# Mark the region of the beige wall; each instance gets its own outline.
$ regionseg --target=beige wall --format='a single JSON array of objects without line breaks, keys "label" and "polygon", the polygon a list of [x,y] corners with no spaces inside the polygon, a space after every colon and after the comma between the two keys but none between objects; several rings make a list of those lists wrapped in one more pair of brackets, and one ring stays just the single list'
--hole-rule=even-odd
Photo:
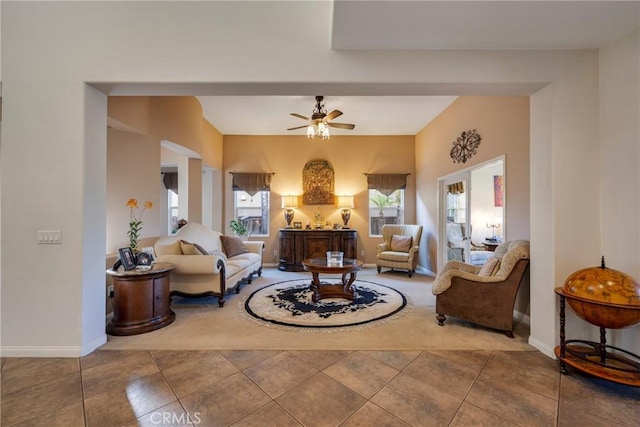
[{"label": "beige wall", "polygon": [[[354,194],[355,204],[349,223],[351,228],[358,230],[358,257],[364,249],[366,263],[375,263],[375,246],[382,241],[379,237],[369,238],[367,208],[368,204],[367,183],[364,173],[409,173],[405,204],[405,223],[415,223],[415,149],[413,136],[333,136],[328,140],[309,140],[305,136],[224,136],[225,200],[225,227],[233,217],[233,204],[230,172],[275,172],[271,185],[270,234],[266,241],[265,263],[275,262],[273,255],[278,248],[278,229],[286,225],[281,206],[281,195],[302,195],[302,171],[305,164],[311,159],[324,159],[330,162],[335,172],[335,194]],[[336,205],[303,205],[295,211],[294,221],[306,222],[311,220],[316,209],[320,208],[330,223],[342,223],[340,211]]]},{"label": "beige wall", "polygon": [[[529,97],[461,97],[416,135],[416,160],[417,180],[418,222],[425,226],[419,264],[435,272],[437,267],[438,209],[438,178],[442,177],[500,156],[505,155],[506,234],[510,240],[517,239],[529,239]],[[451,144],[464,130],[476,129],[482,139],[476,154],[464,164],[454,163],[450,156]]]},{"label": "beige wall", "polygon": [[[128,199],[134,197],[141,203],[147,200],[154,202],[154,208],[144,214],[144,225],[141,233],[142,237],[166,235],[166,215],[160,211],[166,207],[166,196],[161,194],[160,175],[161,163],[167,158],[173,163],[169,150],[161,148],[161,141],[170,141],[172,148],[179,150],[175,157],[180,165],[181,179],[185,184],[181,204],[181,215],[193,222],[202,222],[202,170],[204,165],[214,169],[220,169],[222,165],[222,134],[203,118],[201,106],[195,97],[186,96],[168,97],[134,97],[117,96],[108,98],[107,109],[109,127],[107,137],[107,209],[106,252],[110,253],[128,243],[126,233],[128,229],[129,211],[125,206]],[[213,191],[221,192],[221,185],[219,181]]]},{"label": "beige wall", "polygon": [[112,253],[121,247],[128,246],[129,242],[127,235],[130,211],[126,204],[129,198],[136,198],[140,206],[149,199],[154,205],[152,209],[144,212],[143,225],[140,237],[159,236],[161,231],[160,222],[161,196],[159,192],[160,166],[160,145],[156,139],[148,136],[108,129],[107,139],[107,230],[106,253]]}]

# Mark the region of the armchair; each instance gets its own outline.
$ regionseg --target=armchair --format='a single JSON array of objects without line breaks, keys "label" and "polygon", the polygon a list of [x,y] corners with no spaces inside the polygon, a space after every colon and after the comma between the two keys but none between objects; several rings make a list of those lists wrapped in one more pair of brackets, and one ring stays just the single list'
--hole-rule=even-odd
[{"label": "armchair", "polygon": [[471,265],[454,260],[447,262],[434,281],[432,291],[436,298],[436,309],[438,325],[444,326],[447,314],[459,318],[484,326],[506,332],[507,336],[513,339],[513,312],[518,289],[525,276],[529,265],[529,241],[523,240],[502,243],[496,248],[494,255],[481,267]]},{"label": "armchair", "polygon": [[377,257],[376,264],[378,273],[380,273],[382,267],[387,267],[394,271],[395,268],[408,270],[408,276],[411,278],[417,266],[419,246],[423,227],[420,225],[399,225],[385,224],[382,228],[383,243],[377,245]]}]

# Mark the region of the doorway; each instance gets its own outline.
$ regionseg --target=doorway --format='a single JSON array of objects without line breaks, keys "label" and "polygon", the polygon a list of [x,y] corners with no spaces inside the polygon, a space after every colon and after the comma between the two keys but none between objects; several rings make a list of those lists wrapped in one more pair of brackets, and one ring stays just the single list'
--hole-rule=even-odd
[{"label": "doorway", "polygon": [[450,260],[456,260],[478,266],[483,264],[490,257],[498,244],[504,241],[506,199],[505,198],[505,158],[500,157],[446,176],[439,179],[438,216],[438,271]]}]

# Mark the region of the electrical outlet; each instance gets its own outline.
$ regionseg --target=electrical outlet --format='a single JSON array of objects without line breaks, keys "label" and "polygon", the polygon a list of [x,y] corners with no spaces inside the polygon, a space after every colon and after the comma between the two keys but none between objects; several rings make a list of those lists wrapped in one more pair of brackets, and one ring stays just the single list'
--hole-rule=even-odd
[{"label": "electrical outlet", "polygon": [[361,250],[361,258],[364,259],[365,257],[365,251],[363,250]]},{"label": "electrical outlet", "polygon": [[276,250],[278,249],[274,250],[273,255],[273,259],[274,261],[278,259],[278,250]]},{"label": "electrical outlet", "polygon": [[107,295],[110,299],[111,298],[114,296],[114,286],[112,285],[108,287],[108,291]]}]

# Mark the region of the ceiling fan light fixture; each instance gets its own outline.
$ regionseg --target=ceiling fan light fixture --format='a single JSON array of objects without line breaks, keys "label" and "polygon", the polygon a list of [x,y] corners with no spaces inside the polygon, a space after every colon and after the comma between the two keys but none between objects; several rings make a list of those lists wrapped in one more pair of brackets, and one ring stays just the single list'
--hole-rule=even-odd
[{"label": "ceiling fan light fixture", "polygon": [[307,137],[310,139],[320,138],[323,139],[329,139],[330,135],[329,128],[326,123],[322,120],[314,120],[307,128]]}]

